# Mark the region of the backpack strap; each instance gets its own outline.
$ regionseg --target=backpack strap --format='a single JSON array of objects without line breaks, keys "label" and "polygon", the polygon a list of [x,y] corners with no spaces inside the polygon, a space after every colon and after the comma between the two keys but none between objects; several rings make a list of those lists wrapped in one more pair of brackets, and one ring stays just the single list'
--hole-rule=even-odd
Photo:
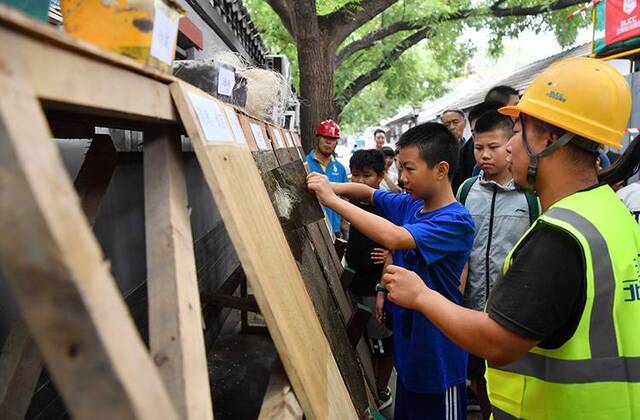
[{"label": "backpack strap", "polygon": [[536,221],[540,214],[540,205],[538,196],[534,192],[530,190],[525,190],[525,196],[527,203],[529,212],[530,226]]},{"label": "backpack strap", "polygon": [[477,181],[478,177],[479,176],[476,176],[469,178],[463,182],[459,189],[459,197],[458,201],[464,206],[468,195],[473,184]]}]

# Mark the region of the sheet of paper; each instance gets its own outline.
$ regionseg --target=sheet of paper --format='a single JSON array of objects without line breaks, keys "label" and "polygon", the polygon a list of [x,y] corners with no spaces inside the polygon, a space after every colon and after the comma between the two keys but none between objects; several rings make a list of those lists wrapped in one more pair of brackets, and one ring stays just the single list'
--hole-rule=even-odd
[{"label": "sheet of paper", "polygon": [[218,76],[218,94],[226,96],[232,96],[232,92],[235,85],[235,74],[233,71],[226,68],[220,65]]},{"label": "sheet of paper", "polygon": [[250,126],[255,139],[257,145],[260,150],[266,150],[269,148],[261,128],[259,124],[254,123],[250,123]]},{"label": "sheet of paper", "polygon": [[294,143],[297,147],[301,147],[300,139],[297,133],[293,134],[292,135],[294,141]]},{"label": "sheet of paper", "polygon": [[278,148],[285,148],[286,146],[282,137],[282,135],[279,129],[277,128],[273,128],[272,130],[275,136],[275,140]]},{"label": "sheet of paper", "polygon": [[226,115],[235,137],[236,143],[241,144],[247,144],[245,136],[243,131],[240,125],[238,117],[234,109],[229,107],[225,107],[225,111]]},{"label": "sheet of paper", "polygon": [[188,96],[191,103],[194,108],[204,134],[206,142],[233,142],[233,136],[228,127],[219,104],[216,101],[192,92],[188,92]]},{"label": "sheet of paper", "polygon": [[172,14],[170,9],[160,1],[155,1],[155,14],[152,33],[152,39],[150,55],[165,63],[171,64],[174,57],[174,49],[177,37],[179,16],[176,14]]},{"label": "sheet of paper", "polygon": [[294,142],[289,131],[284,131],[285,140],[287,145],[287,147],[294,147]]}]

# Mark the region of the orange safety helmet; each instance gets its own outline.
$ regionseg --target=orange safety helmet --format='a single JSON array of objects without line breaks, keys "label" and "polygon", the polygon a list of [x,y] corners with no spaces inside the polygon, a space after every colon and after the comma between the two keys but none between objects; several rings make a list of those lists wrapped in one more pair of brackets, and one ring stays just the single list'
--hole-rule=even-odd
[{"label": "orange safety helmet", "polygon": [[321,136],[329,138],[338,139],[340,138],[340,129],[338,124],[332,120],[328,119],[320,123],[316,128],[316,136]]}]

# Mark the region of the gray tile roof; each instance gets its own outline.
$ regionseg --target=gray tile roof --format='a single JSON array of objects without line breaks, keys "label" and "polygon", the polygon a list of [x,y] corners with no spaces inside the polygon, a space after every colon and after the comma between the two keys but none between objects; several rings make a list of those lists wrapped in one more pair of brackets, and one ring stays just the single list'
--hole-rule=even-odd
[{"label": "gray tile roof", "polygon": [[499,80],[490,82],[471,92],[462,99],[448,105],[448,108],[454,108],[466,110],[483,101],[486,94],[491,87],[501,85],[511,86],[520,92],[524,91],[535,77],[553,63],[564,58],[584,56],[591,54],[591,44],[588,43],[565,50],[559,53],[531,63],[515,71],[511,74]]}]

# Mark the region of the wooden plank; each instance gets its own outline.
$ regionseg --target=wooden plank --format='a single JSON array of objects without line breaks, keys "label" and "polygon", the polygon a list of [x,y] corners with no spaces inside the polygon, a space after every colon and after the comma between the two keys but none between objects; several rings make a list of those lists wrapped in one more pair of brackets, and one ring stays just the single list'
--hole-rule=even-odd
[{"label": "wooden plank", "polygon": [[309,237],[314,247],[327,281],[329,287],[334,296],[340,310],[341,315],[345,324],[349,321],[354,311],[353,306],[348,297],[343,289],[329,252],[329,248],[324,240],[320,231],[320,227],[325,221],[319,221],[306,226]]},{"label": "wooden plank", "polygon": [[[31,28],[38,28],[35,33],[30,29],[25,28],[26,23],[15,26],[16,12],[0,4],[0,56],[11,57],[3,62],[4,73],[24,80],[31,88],[38,98],[71,109],[92,108],[91,113],[115,117],[170,123],[176,123],[176,113],[170,97],[167,82],[174,79],[170,76],[160,76],[154,72],[148,72],[136,63],[119,56],[107,53],[96,48],[71,39],[50,28],[43,28],[34,21],[20,16],[18,20],[26,20]],[[126,65],[122,65],[122,59],[130,63]]]},{"label": "wooden plank", "polygon": [[295,396],[281,362],[277,358],[273,365],[268,386],[259,415],[258,420],[303,420],[303,412],[298,401]]},{"label": "wooden plank", "polygon": [[78,199],[55,146],[36,98],[28,88],[17,80],[0,75],[0,162],[2,173],[0,180],[0,258],[5,275],[24,319],[35,339],[57,386],[73,416],[80,419],[147,418],[178,418],[168,394],[134,325],[98,244],[83,214]]},{"label": "wooden plank", "polygon": [[307,417],[311,419],[342,418],[354,418],[356,414],[345,385],[304,285],[277,218],[248,147],[228,141],[231,137],[230,133],[216,141],[207,140],[188,95],[199,95],[199,99],[215,100],[203,92],[179,81],[171,85],[171,90],[187,132],[238,255],[286,371]]},{"label": "wooden plank", "polygon": [[[320,221],[306,226],[307,232],[316,252],[317,257],[325,275],[328,287],[334,297],[345,327],[351,319],[354,313],[354,308],[344,288],[343,288],[332,261],[329,252],[334,247],[329,247],[324,239],[320,230],[324,225],[324,221]],[[377,397],[377,388],[371,355],[370,351],[364,339],[361,339],[356,346],[356,350],[364,372],[367,384],[372,393]]]},{"label": "wooden plank", "polygon": [[303,227],[292,231],[284,231],[290,248],[299,268],[306,287],[310,295],[316,311],[341,373],[344,379],[358,413],[364,412],[368,406],[367,395],[359,361],[354,348],[349,339],[345,325],[341,318],[334,298],[328,287],[321,268],[305,229]]},{"label": "wooden plank", "polygon": [[148,130],[149,139],[144,144],[145,222],[146,253],[149,308],[149,337],[151,353],[180,417],[186,419],[212,419],[213,415],[201,317],[201,311],[189,214],[185,178],[182,162],[180,137],[178,133],[167,128],[163,130]]},{"label": "wooden plank", "polygon": [[[23,321],[19,318],[14,323],[0,355],[0,412],[5,413],[7,418],[23,419],[26,413],[39,376],[42,370],[43,362],[36,344]],[[101,200],[106,192],[117,161],[117,154],[109,136],[96,135],[85,157],[74,183],[81,200],[81,204],[88,221],[93,226]]]},{"label": "wooden plank", "polygon": [[40,374],[42,370],[42,360],[36,344],[23,321],[19,317],[13,324],[0,353],[0,411],[5,419],[23,419],[26,413]]}]

